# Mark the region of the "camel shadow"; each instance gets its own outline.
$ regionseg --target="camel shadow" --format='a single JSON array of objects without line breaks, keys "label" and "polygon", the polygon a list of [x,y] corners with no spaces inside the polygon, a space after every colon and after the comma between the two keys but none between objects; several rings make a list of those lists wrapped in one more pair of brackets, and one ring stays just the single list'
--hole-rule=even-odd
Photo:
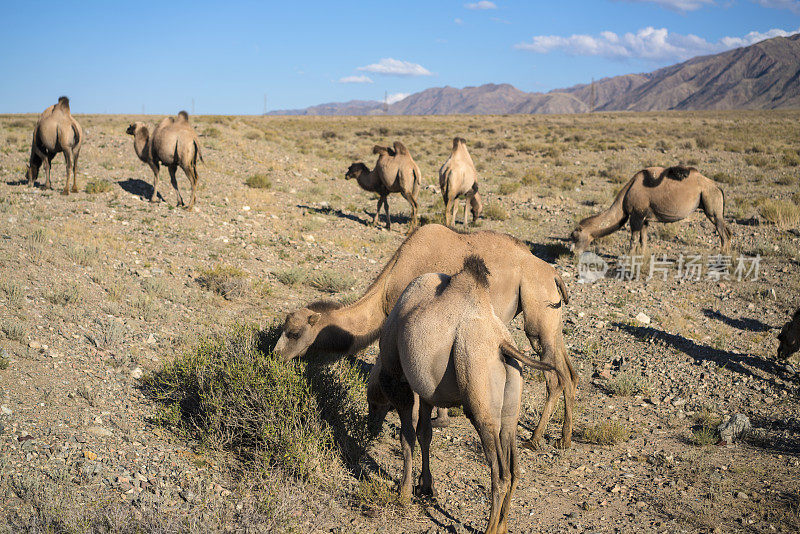
[{"label": "camel shadow", "polygon": [[[300,204],[295,207],[301,208],[313,213],[322,214],[333,215],[339,218],[353,221],[361,224],[367,227],[373,227],[372,223],[372,219],[374,212],[366,209],[362,211],[370,218],[365,219],[356,214],[350,213],[346,213],[339,209],[318,207]],[[409,216],[401,214],[390,214],[390,220],[392,224],[399,224],[401,225],[408,224],[411,220]],[[377,227],[383,228],[385,224],[385,219],[382,214],[378,219]]]},{"label": "camel shadow", "polygon": [[524,242],[533,255],[541,259],[550,263],[555,263],[561,256],[572,256],[573,252],[563,243],[571,241],[569,239],[557,237],[548,237],[551,242],[543,243],[538,243],[526,240]]},{"label": "camel shadow", "polygon": [[[28,180],[24,178],[22,178],[15,180],[7,181],[6,184],[10,186],[15,186],[26,185],[28,184]],[[34,185],[39,188],[43,188],[44,184],[35,183]]]},{"label": "camel shadow", "polygon": [[752,377],[769,383],[775,386],[779,385],[774,378],[766,379],[747,368],[744,364],[754,367],[772,375],[787,379],[793,379],[785,368],[765,359],[748,355],[701,345],[692,340],[679,335],[673,334],[651,327],[636,326],[614,321],[613,325],[641,340],[661,339],[695,360],[696,365],[708,360],[730,371],[746,376]]},{"label": "camel shadow", "polygon": [[[138,196],[144,200],[148,200],[149,201],[152,196],[153,188],[152,184],[140,179],[128,179],[118,182],[118,185],[125,191],[133,195]],[[157,196],[160,200],[165,201],[165,200],[160,191]]]},{"label": "camel shadow", "polygon": [[753,415],[751,418],[752,427],[765,430],[766,435],[750,435],[745,438],[745,441],[752,446],[758,448],[772,451],[777,453],[794,454],[800,454],[800,423],[796,420],[792,419],[780,420],[763,416]]},{"label": "camel shadow", "polygon": [[746,318],[735,319],[727,316],[719,312],[707,308],[703,310],[703,314],[707,317],[718,320],[734,328],[741,330],[747,330],[757,332],[765,332],[771,330],[772,327],[756,319]]}]

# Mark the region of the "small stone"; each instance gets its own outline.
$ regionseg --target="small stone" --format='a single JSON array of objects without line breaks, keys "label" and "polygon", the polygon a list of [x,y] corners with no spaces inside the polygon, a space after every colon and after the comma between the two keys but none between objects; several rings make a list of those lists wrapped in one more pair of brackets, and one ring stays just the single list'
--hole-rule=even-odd
[{"label": "small stone", "polygon": [[311,234],[303,234],[302,237],[305,242],[309,243],[313,243],[316,241],[315,237]]},{"label": "small stone", "polygon": [[157,342],[157,341],[154,335],[151,332],[147,338],[145,342],[148,344],[156,344]]},{"label": "small stone", "polygon": [[186,490],[184,490],[179,493],[180,497],[184,499],[187,503],[192,503],[196,501],[197,500],[197,496],[193,492]]},{"label": "small stone", "polygon": [[717,428],[720,434],[721,440],[729,444],[733,443],[738,438],[745,433],[751,430],[752,426],[748,417],[742,414],[736,413],[729,420],[720,424]]},{"label": "small stone", "polygon": [[748,495],[744,492],[743,491],[739,491],[735,493],[736,498],[744,500],[748,499]]},{"label": "small stone", "polygon": [[250,206],[243,206],[241,210],[246,212],[251,210]]},{"label": "small stone", "polygon": [[4,415],[12,415],[12,410],[10,409],[5,405],[0,405],[0,413],[2,413]]},{"label": "small stone", "polygon": [[87,428],[87,432],[98,437],[110,437],[114,434],[109,430],[103,427],[97,426],[92,426]]},{"label": "small stone", "polygon": [[139,367],[135,367],[131,372],[131,377],[136,380],[137,380],[141,379],[143,375],[143,370]]},{"label": "small stone", "polygon": [[635,320],[641,324],[648,325],[652,322],[651,321],[650,317],[642,312],[640,312],[640,313],[636,315]]},{"label": "small stone", "polygon": [[83,453],[84,458],[88,460],[95,461],[96,461],[98,457],[96,453],[92,452],[93,451],[84,450]]},{"label": "small stone", "polygon": [[29,343],[29,347],[32,349],[37,350],[42,349],[42,344],[36,341],[32,341]]}]

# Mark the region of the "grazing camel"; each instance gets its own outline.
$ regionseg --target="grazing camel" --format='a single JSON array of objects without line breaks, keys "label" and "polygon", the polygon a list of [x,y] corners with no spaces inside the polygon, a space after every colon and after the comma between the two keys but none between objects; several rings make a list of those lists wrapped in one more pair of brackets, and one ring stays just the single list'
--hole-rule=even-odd
[{"label": "grazing camel", "polygon": [[571,235],[575,253],[580,254],[596,239],[612,233],[620,228],[630,219],[632,252],[639,246],[645,250],[647,246],[647,227],[651,218],[661,222],[677,222],[689,216],[699,205],[715,227],[720,238],[722,252],[728,252],[732,235],[724,220],[724,193],[716,183],[690,167],[675,166],[667,168],[657,167],[646,168],[636,173],[618,194],[610,207],[601,213],[582,219]]},{"label": "grazing camel", "polygon": [[[486,533],[507,532],[509,507],[519,479],[516,433],[522,390],[520,362],[543,371],[556,372],[562,382],[564,377],[551,365],[529,359],[515,347],[508,329],[494,313],[490,293],[489,272],[484,261],[471,254],[464,261],[462,270],[451,277],[444,274],[428,273],[413,280],[401,295],[382,328],[378,369],[380,391],[369,391],[370,399],[383,397],[397,409],[401,422],[400,438],[403,455],[403,473],[400,488],[400,499],[404,502],[410,501],[412,490],[412,462],[415,437],[419,440],[422,454],[422,470],[420,478],[420,493],[436,496],[430,466],[431,408],[463,405],[465,413],[478,433],[491,474],[491,508]],[[418,404],[417,421],[414,412]]]},{"label": "grazing camel", "polygon": [[198,138],[189,121],[188,113],[182,110],[177,116],[164,118],[157,126],[151,136],[146,124],[139,122],[131,123],[125,132],[134,137],[134,148],[139,159],[148,165],[154,173],[153,192],[149,202],[157,202],[159,165],[163,163],[168,169],[172,185],[176,191],[177,199],[177,206],[185,206],[177,183],[176,172],[178,167],[182,168],[191,184],[191,198],[187,209],[192,209],[195,203],[197,183],[199,179],[197,172],[197,160],[203,161]]},{"label": "grazing camel", "polygon": [[433,272],[454,274],[460,270],[466,257],[478,253],[484,260],[491,272],[489,290],[495,312],[506,325],[521,312],[524,317],[524,328],[531,345],[540,352],[540,359],[555,367],[566,376],[565,384],[559,383],[554,373],[545,373],[547,398],[531,442],[534,447],[543,444],[543,434],[559,396],[563,393],[565,405],[561,440],[556,444],[567,449],[571,443],[574,396],[578,378],[565,347],[562,332],[562,305],[568,302],[566,289],[560,276],[552,266],[534,256],[522,242],[508,235],[490,231],[461,234],[441,225],[431,224],[417,229],[401,245],[371,284],[362,297],[347,306],[327,301],[313,303],[287,314],[282,333],[273,350],[287,360],[309,354],[329,353],[352,356],[379,338],[382,325],[402,292],[413,279],[425,273]]},{"label": "grazing camel", "polygon": [[38,176],[40,167],[44,166],[46,177],[45,188],[52,189],[50,177],[51,165],[52,160],[58,152],[63,152],[66,166],[66,183],[61,195],[69,195],[70,173],[72,177],[72,192],[78,192],[76,183],[77,163],[83,137],[82,129],[78,122],[71,116],[68,96],[61,96],[56,104],[49,107],[41,114],[34,128],[29,163],[26,170],[26,178],[29,185],[33,186]]},{"label": "grazing camel", "polygon": [[380,155],[372,172],[362,163],[353,163],[344,177],[347,179],[355,178],[362,188],[368,191],[378,193],[379,197],[376,214],[373,220],[373,224],[377,223],[378,216],[382,203],[385,207],[386,215],[386,228],[390,230],[390,223],[389,208],[387,199],[388,194],[398,192],[411,204],[412,212],[410,231],[417,226],[418,205],[417,200],[421,178],[420,170],[403,143],[395,141],[394,148],[375,145],[372,153]]},{"label": "grazing camel", "polygon": [[458,208],[458,196],[465,196],[464,219],[463,224],[466,229],[467,223],[467,204],[472,207],[473,223],[477,220],[481,213],[483,208],[481,200],[478,194],[477,173],[470,155],[467,150],[465,139],[456,136],[453,141],[451,154],[439,171],[439,183],[445,206],[445,220],[447,226],[455,226]]},{"label": "grazing camel", "polygon": [[780,360],[785,360],[800,349],[800,307],[795,312],[791,320],[785,324],[778,336],[779,341],[779,345],[776,357]]}]

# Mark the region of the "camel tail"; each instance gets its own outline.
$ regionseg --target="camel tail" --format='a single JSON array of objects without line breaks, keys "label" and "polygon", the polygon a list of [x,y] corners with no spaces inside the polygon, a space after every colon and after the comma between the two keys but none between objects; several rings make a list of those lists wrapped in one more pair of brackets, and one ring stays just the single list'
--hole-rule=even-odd
[{"label": "camel tail", "polygon": [[501,353],[504,357],[513,359],[523,363],[528,366],[538,370],[555,372],[561,384],[565,383],[565,378],[562,372],[550,364],[532,359],[519,350],[514,345],[507,341],[503,341],[500,346]]},{"label": "camel tail", "polygon": [[560,275],[557,272],[554,277],[555,282],[558,290],[561,296],[561,301],[554,305],[549,305],[556,308],[560,307],[562,303],[566,306],[569,302],[569,298],[567,289],[564,282]]},{"label": "camel tail", "polygon": [[478,285],[484,288],[489,288],[489,282],[488,277],[490,273],[483,259],[476,255],[470,255],[465,258],[461,273],[462,272],[469,274],[475,281]]},{"label": "camel tail", "polygon": [[204,159],[203,159],[199,144],[197,140],[193,140],[194,148],[194,155],[193,162],[195,166],[199,157],[200,161],[204,163]]},{"label": "camel tail", "polygon": [[414,177],[412,189],[412,195],[415,200],[418,196],[419,188],[422,180],[421,177],[421,173],[418,166],[415,163],[413,170],[413,175]]}]

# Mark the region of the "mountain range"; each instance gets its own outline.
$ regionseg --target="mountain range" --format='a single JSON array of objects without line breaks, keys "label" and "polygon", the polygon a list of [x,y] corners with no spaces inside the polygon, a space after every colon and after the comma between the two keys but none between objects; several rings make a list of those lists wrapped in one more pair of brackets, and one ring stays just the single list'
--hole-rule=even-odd
[{"label": "mountain range", "polygon": [[777,37],[748,46],[712,55],[698,57],[648,73],[622,75],[544,93],[527,93],[507,84],[490,84],[460,89],[447,86],[427,89],[385,107],[383,102],[357,100],[341,103],[328,103],[297,110],[280,110],[269,112],[273,115],[381,115],[496,114],[560,114],[607,111],[708,110],[800,108],[800,33],[787,37]]}]

